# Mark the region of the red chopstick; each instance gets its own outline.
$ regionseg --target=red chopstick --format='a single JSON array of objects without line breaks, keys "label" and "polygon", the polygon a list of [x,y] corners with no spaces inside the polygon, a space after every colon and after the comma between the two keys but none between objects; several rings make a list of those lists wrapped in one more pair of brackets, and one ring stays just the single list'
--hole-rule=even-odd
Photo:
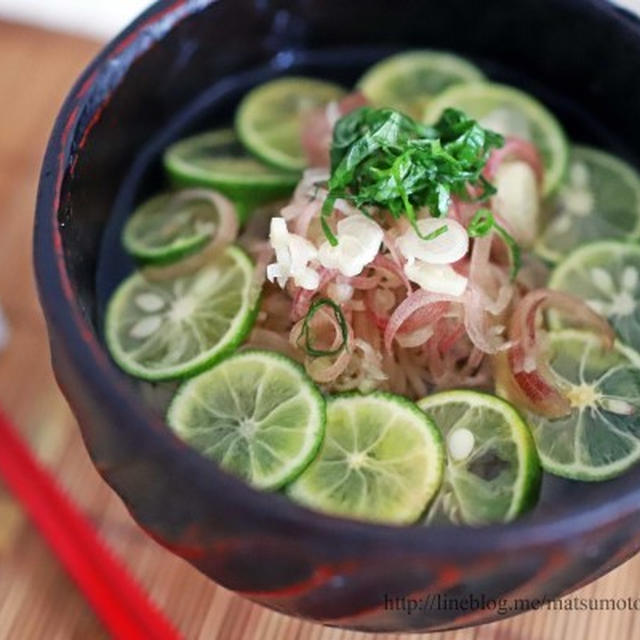
[{"label": "red chopstick", "polygon": [[106,546],[93,525],[60,489],[51,474],[44,469],[24,444],[14,428],[0,410],[0,475],[16,496],[113,637],[128,640],[160,640],[177,639],[181,637],[172,625],[153,605],[146,594]]}]

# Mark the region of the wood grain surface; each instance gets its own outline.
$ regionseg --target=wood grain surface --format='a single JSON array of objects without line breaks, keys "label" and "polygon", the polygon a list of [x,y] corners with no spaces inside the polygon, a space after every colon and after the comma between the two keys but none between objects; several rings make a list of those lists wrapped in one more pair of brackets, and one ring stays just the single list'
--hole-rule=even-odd
[{"label": "wood grain surface", "polygon": [[[159,605],[189,639],[258,640],[358,640],[401,636],[375,636],[326,628],[273,613],[214,585],[177,557],[164,550],[142,533],[120,502],[94,471],[80,440],[76,424],[54,382],[50,367],[45,328],[36,297],[31,264],[32,221],[39,166],[52,121],[73,79],[99,48],[99,44],[66,36],[0,23],[0,299],[13,330],[9,347],[0,354],[0,402],[42,459],[91,519]],[[0,482],[0,639],[41,640],[99,639],[107,637],[92,612]],[[434,640],[562,640],[572,638],[631,640],[640,637],[640,614],[636,611],[553,611],[543,610],[469,630],[427,636]],[[640,556],[576,594],[588,598],[639,597],[640,593]]]}]

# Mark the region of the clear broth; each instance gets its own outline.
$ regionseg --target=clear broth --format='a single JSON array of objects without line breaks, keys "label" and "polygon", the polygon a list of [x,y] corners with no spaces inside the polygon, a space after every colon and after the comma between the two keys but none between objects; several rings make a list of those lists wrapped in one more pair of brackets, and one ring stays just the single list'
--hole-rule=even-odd
[{"label": "clear broth", "polygon": [[[237,103],[249,89],[279,75],[306,75],[332,80],[346,87],[352,87],[365,69],[379,59],[395,51],[386,48],[357,48],[317,52],[280,52],[269,65],[219,79],[209,87],[203,88],[201,95],[170,120],[163,129],[143,147],[125,177],[116,196],[110,217],[102,237],[96,272],[97,326],[102,332],[104,314],[109,298],[116,287],[134,268],[135,264],[123,249],[120,238],[123,225],[136,206],[145,199],[169,186],[162,168],[162,151],[173,142],[197,132],[231,125]],[[593,117],[584,107],[549,91],[538,82],[492,60],[474,59],[491,80],[517,86],[536,96],[552,110],[563,124],[570,139],[605,149],[634,163],[634,156],[606,125]],[[606,489],[607,482],[592,484],[567,480],[544,474],[540,499],[537,506],[523,518],[552,514],[568,501],[585,501],[586,495]],[[142,400],[155,412],[162,412],[176,387],[175,383],[152,384],[138,381]]]}]

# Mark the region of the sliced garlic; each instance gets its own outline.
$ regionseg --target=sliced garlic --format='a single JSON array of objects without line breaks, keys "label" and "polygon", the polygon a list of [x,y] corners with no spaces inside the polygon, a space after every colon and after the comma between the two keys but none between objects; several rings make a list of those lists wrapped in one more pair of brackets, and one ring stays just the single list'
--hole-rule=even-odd
[{"label": "sliced garlic", "polygon": [[443,228],[447,229],[429,241],[418,235],[413,228],[404,233],[396,242],[398,248],[407,260],[418,259],[426,263],[437,265],[449,264],[458,260],[466,255],[469,245],[469,239],[466,229],[457,221],[450,219],[425,218],[417,221],[418,230],[422,236],[427,236]]},{"label": "sliced garlic", "polygon": [[357,276],[367,264],[373,261],[379,250],[383,235],[381,227],[375,222],[361,213],[360,215],[352,215],[339,221],[337,225],[337,246],[332,246],[327,240],[322,244],[318,252],[318,259],[323,266],[329,269],[336,269],[345,276],[350,277]]},{"label": "sliced garlic", "polygon": [[405,265],[404,270],[405,274],[409,280],[419,285],[422,289],[436,293],[448,294],[454,296],[461,296],[466,289],[468,282],[468,278],[458,273],[449,265],[437,265],[429,264],[420,260],[413,260]]},{"label": "sliced garlic", "polygon": [[534,171],[528,163],[520,161],[504,162],[497,170],[494,181],[497,191],[493,199],[493,206],[495,211],[506,223],[516,239],[522,246],[529,247],[533,244],[538,233],[540,218],[540,199],[537,181]]},{"label": "sliced garlic", "polygon": [[276,217],[271,219],[270,234],[270,241],[276,255],[276,262],[267,266],[267,277],[272,283],[275,279],[283,289],[289,278],[293,278],[295,285],[305,289],[314,290],[319,286],[319,274],[308,264],[317,257],[317,250],[313,244],[301,236],[289,233],[284,218]]}]

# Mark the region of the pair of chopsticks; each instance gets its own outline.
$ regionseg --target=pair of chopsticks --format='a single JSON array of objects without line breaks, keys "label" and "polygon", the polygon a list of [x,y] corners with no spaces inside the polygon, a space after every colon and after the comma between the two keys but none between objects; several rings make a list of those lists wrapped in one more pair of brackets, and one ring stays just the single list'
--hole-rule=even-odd
[{"label": "pair of chopsticks", "polygon": [[173,640],[181,637],[167,619],[152,604],[147,595],[105,545],[95,528],[61,490],[52,476],[40,464],[30,452],[6,417],[0,412],[0,476],[20,502],[67,571],[77,584],[105,626],[114,638],[129,640]]}]

